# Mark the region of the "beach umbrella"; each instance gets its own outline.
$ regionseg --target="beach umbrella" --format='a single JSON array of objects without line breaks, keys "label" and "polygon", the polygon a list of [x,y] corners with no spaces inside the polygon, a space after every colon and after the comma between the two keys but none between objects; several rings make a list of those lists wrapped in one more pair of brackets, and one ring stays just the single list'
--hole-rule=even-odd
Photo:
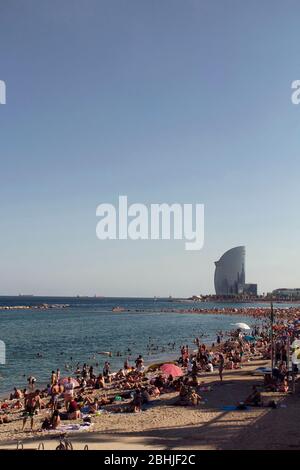
[{"label": "beach umbrella", "polygon": [[245,340],[249,342],[253,342],[255,341],[255,337],[254,336],[246,335],[244,336],[244,340]]},{"label": "beach umbrella", "polygon": [[251,329],[246,323],[234,323],[236,324],[231,324],[233,325],[240,329],[248,330],[252,330]]},{"label": "beach umbrella", "polygon": [[183,375],[182,369],[174,364],[166,363],[160,367],[160,370],[166,375],[171,375],[174,377],[178,377]]},{"label": "beach umbrella", "polygon": [[[65,386],[68,382],[68,377],[64,377],[59,380],[59,384]],[[77,380],[73,378],[71,378],[71,382],[74,386],[75,387],[79,387],[79,384]]]}]

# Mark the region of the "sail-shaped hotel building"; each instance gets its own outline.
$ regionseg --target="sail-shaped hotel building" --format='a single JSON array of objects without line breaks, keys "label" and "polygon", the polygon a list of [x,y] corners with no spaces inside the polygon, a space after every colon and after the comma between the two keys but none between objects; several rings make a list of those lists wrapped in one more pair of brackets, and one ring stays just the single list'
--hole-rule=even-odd
[{"label": "sail-shaped hotel building", "polygon": [[246,251],[245,246],[239,246],[231,249],[224,253],[222,257],[215,264],[216,266],[214,280],[216,295],[222,296],[231,295],[248,294],[257,295],[257,284],[246,284],[245,279],[245,265]]}]

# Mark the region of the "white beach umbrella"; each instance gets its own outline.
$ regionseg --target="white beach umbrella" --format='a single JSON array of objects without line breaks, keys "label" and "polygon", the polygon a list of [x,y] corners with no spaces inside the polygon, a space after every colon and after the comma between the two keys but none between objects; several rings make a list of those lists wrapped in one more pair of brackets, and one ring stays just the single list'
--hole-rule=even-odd
[{"label": "white beach umbrella", "polygon": [[231,324],[233,325],[240,329],[248,330],[252,330],[251,329],[246,323],[234,323],[236,324]]},{"label": "white beach umbrella", "polygon": [[299,364],[300,362],[300,341],[299,339],[295,339],[297,340],[294,340],[291,346],[292,348],[292,363],[297,364]]}]

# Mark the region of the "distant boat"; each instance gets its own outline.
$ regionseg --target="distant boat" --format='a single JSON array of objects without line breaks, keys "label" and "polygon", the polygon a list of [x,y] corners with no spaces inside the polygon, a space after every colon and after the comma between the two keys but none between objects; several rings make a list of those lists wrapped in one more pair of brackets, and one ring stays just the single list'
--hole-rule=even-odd
[{"label": "distant boat", "polygon": [[125,308],[118,306],[116,306],[112,308],[112,312],[122,312],[126,309]]}]

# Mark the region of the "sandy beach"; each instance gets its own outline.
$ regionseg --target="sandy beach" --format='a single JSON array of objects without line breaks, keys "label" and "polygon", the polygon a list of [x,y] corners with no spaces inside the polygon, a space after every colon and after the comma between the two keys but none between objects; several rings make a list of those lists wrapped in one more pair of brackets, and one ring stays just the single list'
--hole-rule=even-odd
[{"label": "sandy beach", "polygon": [[[203,393],[204,402],[195,407],[174,406],[174,399],[179,394],[173,393],[161,395],[148,410],[133,414],[104,414],[92,418],[93,425],[86,431],[68,433],[74,449],[82,449],[87,444],[89,449],[123,450],[127,449],[196,449],[300,449],[300,433],[297,425],[300,414],[300,406],[297,395],[266,392],[262,393],[264,401],[275,400],[278,404],[278,409],[264,408],[253,408],[243,411],[225,411],[223,407],[234,405],[245,398],[249,393],[253,384],[262,385],[262,377],[251,374],[256,367],[269,365],[268,361],[255,360],[244,364],[242,369],[224,371],[224,383],[220,382],[216,372],[209,374],[201,374],[201,380],[211,385],[212,390]],[[58,433],[21,431],[22,421],[16,421],[0,426],[0,449],[15,449],[19,440],[25,448],[36,449],[42,442],[45,449],[55,449],[58,443]],[[39,415],[35,422],[43,418]]]}]

